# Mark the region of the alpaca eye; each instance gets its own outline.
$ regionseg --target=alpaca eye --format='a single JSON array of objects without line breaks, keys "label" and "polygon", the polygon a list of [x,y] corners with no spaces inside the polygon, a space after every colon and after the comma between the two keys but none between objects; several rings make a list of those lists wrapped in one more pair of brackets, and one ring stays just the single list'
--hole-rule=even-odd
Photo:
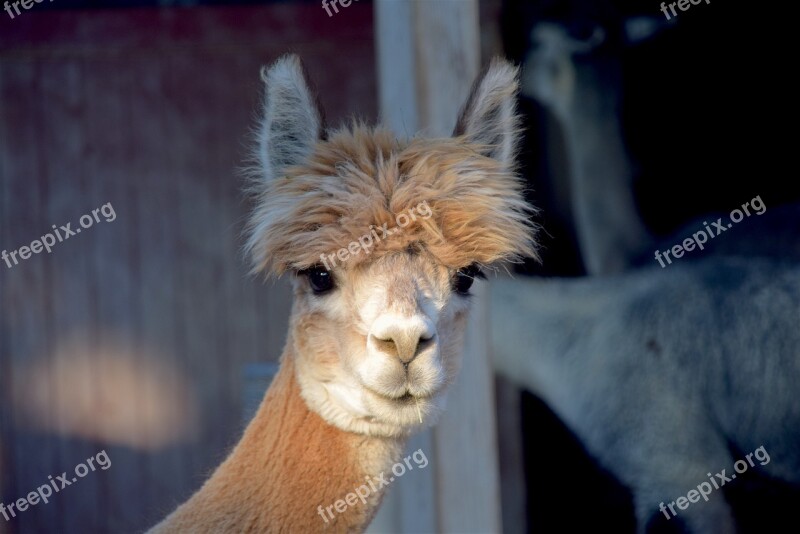
[{"label": "alpaca eye", "polygon": [[331,273],[322,267],[312,267],[299,273],[306,276],[312,289],[315,294],[321,294],[333,289],[334,285],[333,277]]},{"label": "alpaca eye", "polygon": [[481,270],[477,265],[474,264],[458,270],[454,277],[453,284],[453,288],[455,292],[461,295],[469,295],[469,290],[473,284],[475,278],[485,278]]}]

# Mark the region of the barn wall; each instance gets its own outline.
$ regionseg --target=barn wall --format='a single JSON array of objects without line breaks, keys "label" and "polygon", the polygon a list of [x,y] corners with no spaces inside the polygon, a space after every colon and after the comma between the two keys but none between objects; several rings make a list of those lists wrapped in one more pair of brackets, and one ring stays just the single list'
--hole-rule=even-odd
[{"label": "barn wall", "polygon": [[31,491],[105,449],[112,467],[91,472],[52,499],[0,524],[10,532],[118,532],[144,529],[188,496],[234,443],[241,429],[245,365],[278,359],[285,337],[289,299],[287,283],[266,283],[247,276],[239,234],[246,211],[236,171],[246,153],[248,129],[253,125],[260,88],[257,69],[288,50],[305,58],[332,123],[353,113],[372,119],[376,114],[371,4],[349,6],[346,23],[335,23],[315,4],[275,4],[264,7],[29,12],[0,26],[0,249],[14,250],[67,223],[76,230],[81,216],[110,203],[117,218],[104,217],[63,242],[10,268],[0,262],[0,498],[6,505]]}]

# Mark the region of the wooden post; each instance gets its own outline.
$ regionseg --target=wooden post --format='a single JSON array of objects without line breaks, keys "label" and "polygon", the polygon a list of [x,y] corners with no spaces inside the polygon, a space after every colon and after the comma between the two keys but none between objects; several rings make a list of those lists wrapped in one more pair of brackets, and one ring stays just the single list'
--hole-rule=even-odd
[{"label": "wooden post", "polygon": [[[489,359],[486,287],[477,287],[469,324],[462,372],[450,393],[446,412],[436,428],[414,438],[409,446],[409,452],[421,447],[430,461],[428,468],[408,473],[391,487],[383,506],[367,532],[497,532],[501,531],[498,464],[494,406],[493,373]],[[457,115],[480,68],[480,49],[477,0],[376,0],[376,25],[380,102],[383,121],[402,138],[420,131],[427,136],[451,136]]]}]

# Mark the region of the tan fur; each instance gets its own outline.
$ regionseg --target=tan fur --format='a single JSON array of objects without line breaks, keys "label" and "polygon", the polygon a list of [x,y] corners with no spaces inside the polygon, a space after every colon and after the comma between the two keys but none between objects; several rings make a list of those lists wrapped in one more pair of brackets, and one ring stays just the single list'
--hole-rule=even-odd
[{"label": "tan fur", "polygon": [[317,513],[317,505],[327,507],[365,482],[365,477],[388,469],[392,463],[381,460],[400,454],[400,443],[395,440],[369,437],[340,431],[324,422],[318,415],[310,411],[300,396],[299,387],[294,377],[293,354],[287,354],[282,361],[282,366],[253,421],[232,453],[200,491],[151,532],[155,534],[165,533],[274,532],[291,527],[291,532],[315,532],[327,530],[334,532],[357,531],[371,519],[382,495],[372,495],[368,506],[351,506],[326,524]]},{"label": "tan fur", "polygon": [[[406,144],[398,142],[390,132],[359,125],[333,132],[329,141],[319,143],[308,164],[288,169],[285,178],[273,181],[261,195],[255,217],[258,239],[250,242],[256,270],[280,274],[291,269],[302,269],[320,263],[320,255],[333,253],[368,233],[371,225],[378,227],[384,223],[395,226],[395,215],[426,201],[434,214],[430,219],[418,219],[397,235],[380,243],[377,250],[402,250],[414,242],[424,244],[443,265],[452,268],[464,267],[474,262],[485,264],[527,256],[536,257],[529,219],[531,208],[520,198],[520,185],[515,175],[498,161],[481,155],[481,146],[468,143],[462,138],[444,139],[415,139]],[[348,265],[375,258],[360,253],[348,261]]]},{"label": "tan fur", "polygon": [[[389,473],[410,433],[434,423],[444,407],[447,390],[459,371],[470,297],[455,291],[454,281],[463,267],[535,255],[529,208],[521,198],[520,185],[509,161],[518,133],[513,97],[517,87],[516,68],[495,61],[462,114],[458,138],[398,141],[386,130],[355,124],[324,136],[321,117],[297,58],[285,57],[262,74],[267,85],[264,120],[259,132],[260,164],[255,185],[256,207],[250,224],[248,246],[256,272],[292,275],[294,299],[287,343],[281,359],[281,369],[239,444],[203,487],[152,532],[360,532],[371,521],[383,492],[372,492],[366,504],[359,502],[325,522],[319,513],[374,477]],[[321,264],[320,255],[335,253],[386,222],[393,229],[399,214],[408,212],[426,202],[431,213],[410,222],[403,230],[377,242],[369,254],[363,252],[327,269],[335,289],[315,293],[306,269]]]}]

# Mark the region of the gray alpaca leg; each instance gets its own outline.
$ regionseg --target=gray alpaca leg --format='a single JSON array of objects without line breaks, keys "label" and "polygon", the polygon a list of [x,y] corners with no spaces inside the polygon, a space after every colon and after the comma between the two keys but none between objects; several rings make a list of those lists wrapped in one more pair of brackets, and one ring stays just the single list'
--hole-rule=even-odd
[{"label": "gray alpaca leg", "polygon": [[[685,498],[689,490],[682,484],[669,485],[661,481],[660,487],[668,488],[672,497],[638,494],[634,496],[637,521],[637,532],[641,534],[672,533],[711,534],[735,534],[736,530],[731,510],[724,497],[721,490],[715,490],[709,497],[708,503],[701,498],[698,502],[689,504],[688,508],[681,510],[675,501],[681,496]],[[663,501],[664,511],[660,511],[660,506]],[[675,515],[671,514],[671,510],[675,510]],[[688,486],[696,490],[696,486]],[[679,485],[683,488],[678,490]]]},{"label": "gray alpaca leg", "polygon": [[658,472],[643,473],[638,487],[633,489],[638,533],[654,533],[681,532],[696,534],[735,534],[736,530],[731,509],[726,500],[721,487],[717,488],[705,473],[711,472],[712,476],[721,469],[714,467],[722,461],[729,466],[727,451],[719,450],[721,454],[690,460],[688,458],[672,459],[668,462],[658,464],[663,468]]},{"label": "gray alpaca leg", "polygon": [[725,441],[704,416],[697,415],[700,408],[688,403],[678,412],[663,410],[653,413],[646,423],[630,428],[639,428],[641,432],[627,434],[623,442],[629,444],[624,453],[607,460],[618,465],[622,479],[627,481],[634,497],[638,533],[734,534],[736,530],[731,509],[723,493],[723,482],[714,475],[725,468],[729,477],[734,463]]}]

